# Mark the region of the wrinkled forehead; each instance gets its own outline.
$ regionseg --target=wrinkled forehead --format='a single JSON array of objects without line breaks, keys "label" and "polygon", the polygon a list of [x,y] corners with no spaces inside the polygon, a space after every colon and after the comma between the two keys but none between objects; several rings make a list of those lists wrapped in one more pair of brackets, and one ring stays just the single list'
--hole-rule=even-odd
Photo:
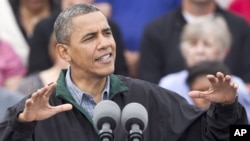
[{"label": "wrinkled forehead", "polygon": [[74,30],[74,31],[79,30],[86,30],[88,31],[102,29],[110,28],[108,22],[106,18],[101,12],[97,11],[96,12],[92,12],[87,14],[77,16],[72,19],[72,26]]}]

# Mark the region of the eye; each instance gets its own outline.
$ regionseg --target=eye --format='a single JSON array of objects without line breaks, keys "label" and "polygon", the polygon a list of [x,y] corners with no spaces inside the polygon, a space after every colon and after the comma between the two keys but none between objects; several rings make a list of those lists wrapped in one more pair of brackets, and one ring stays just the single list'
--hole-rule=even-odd
[{"label": "eye", "polygon": [[90,41],[90,40],[94,39],[95,35],[93,34],[92,34],[85,36],[82,40],[82,42]]},{"label": "eye", "polygon": [[212,43],[208,41],[204,41],[204,45],[207,47],[212,47],[214,45]]},{"label": "eye", "polygon": [[193,47],[197,45],[197,40],[190,40],[188,43]]},{"label": "eye", "polygon": [[87,39],[86,37],[84,41],[87,41],[93,38],[94,37],[87,37]]},{"label": "eye", "polygon": [[105,30],[104,35],[107,36],[112,35],[112,31],[110,30],[106,31]]}]

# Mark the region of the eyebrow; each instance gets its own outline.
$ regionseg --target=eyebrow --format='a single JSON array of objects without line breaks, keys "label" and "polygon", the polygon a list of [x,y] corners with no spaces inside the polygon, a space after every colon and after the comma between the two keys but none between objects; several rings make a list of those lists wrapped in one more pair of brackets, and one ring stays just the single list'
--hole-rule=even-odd
[{"label": "eyebrow", "polygon": [[106,28],[101,31],[104,32],[111,31],[111,28],[109,27]]},{"label": "eyebrow", "polygon": [[[87,37],[90,36],[94,36],[99,32],[90,32],[88,33],[83,36],[82,36],[81,40],[82,40]],[[102,29],[102,33],[103,32],[111,31],[111,28],[109,27]]]}]

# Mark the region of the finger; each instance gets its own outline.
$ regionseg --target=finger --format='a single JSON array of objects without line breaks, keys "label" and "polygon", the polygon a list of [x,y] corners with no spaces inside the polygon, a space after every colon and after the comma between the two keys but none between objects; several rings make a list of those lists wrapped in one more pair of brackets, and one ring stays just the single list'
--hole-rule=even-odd
[{"label": "finger", "polygon": [[213,75],[207,75],[207,79],[209,80],[210,84],[213,84],[217,82],[218,81],[216,77]]},{"label": "finger", "polygon": [[234,87],[233,85],[234,89],[238,89],[239,85],[236,83],[234,83]]},{"label": "finger", "polygon": [[33,103],[33,99],[32,101],[30,97],[29,100],[28,98],[25,102],[25,107],[28,108],[32,106],[34,102]]},{"label": "finger", "polygon": [[45,89],[47,88],[42,88],[40,89],[39,89],[35,92],[32,94],[31,99],[34,101],[36,101],[40,99],[41,97],[41,95],[42,97],[45,92]]},{"label": "finger", "polygon": [[225,77],[223,73],[219,72],[218,73],[217,71],[216,76],[218,80],[218,81],[223,82],[225,79]]},{"label": "finger", "polygon": [[230,86],[234,88],[235,89],[239,88],[238,87],[238,84],[233,82],[230,82]]},{"label": "finger", "polygon": [[48,87],[47,91],[45,92],[44,96],[49,97],[51,96],[49,95],[51,95],[53,90],[55,89],[57,84],[54,82],[50,83],[45,87]]},{"label": "finger", "polygon": [[55,106],[53,109],[55,113],[56,114],[61,112],[68,111],[72,109],[72,105],[70,104],[62,104],[64,105]]},{"label": "finger", "polygon": [[231,83],[232,79],[231,81],[231,76],[230,75],[226,75],[225,80],[227,83]]}]

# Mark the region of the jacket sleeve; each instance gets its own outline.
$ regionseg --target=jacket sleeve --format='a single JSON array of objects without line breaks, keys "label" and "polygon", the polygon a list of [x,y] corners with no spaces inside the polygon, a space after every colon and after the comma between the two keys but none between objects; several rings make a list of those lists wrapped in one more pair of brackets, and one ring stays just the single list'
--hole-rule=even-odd
[{"label": "jacket sleeve", "polygon": [[238,103],[238,100],[236,100],[236,102],[230,105],[224,106],[223,106],[220,104],[212,104],[207,112],[206,116],[207,116],[206,120],[206,124],[204,122],[203,125],[206,125],[204,128],[209,129],[207,133],[205,133],[206,136],[204,137],[206,141],[210,141],[213,136],[217,137],[217,138],[213,140],[229,140],[230,134],[230,125],[235,124],[248,124],[246,113],[246,112],[242,105]]},{"label": "jacket sleeve", "polygon": [[23,109],[25,100],[22,100],[21,102],[14,106],[9,108],[6,113],[4,119],[0,124],[0,140],[3,141],[33,141],[33,138],[32,138],[37,122],[23,123],[18,121],[17,118],[18,115],[22,110]]}]

